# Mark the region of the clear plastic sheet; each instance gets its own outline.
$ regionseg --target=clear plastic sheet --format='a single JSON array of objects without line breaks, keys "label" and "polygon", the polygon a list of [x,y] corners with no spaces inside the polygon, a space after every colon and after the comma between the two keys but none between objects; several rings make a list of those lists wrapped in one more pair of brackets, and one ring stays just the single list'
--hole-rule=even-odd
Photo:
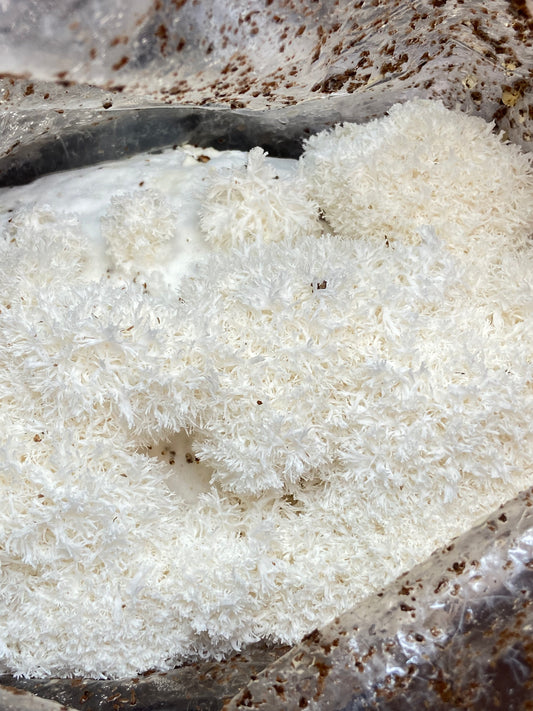
[{"label": "clear plastic sheet", "polygon": [[389,711],[404,709],[524,709],[533,697],[533,644],[530,633],[533,614],[533,492],[529,491],[503,506],[485,521],[431,556],[429,560],[406,573],[377,595],[370,597],[323,629],[312,633],[286,655],[275,662],[232,701],[224,711],[247,708],[268,709],[381,709]]},{"label": "clear plastic sheet", "polygon": [[533,124],[532,76],[533,54],[530,0],[493,0],[484,4],[469,0],[418,0],[414,2],[369,0],[243,0],[212,3],[205,0],[136,0],[131,3],[67,0],[57,3],[50,0],[3,0],[0,6],[0,185],[27,181],[44,172],[77,166],[185,141],[225,148],[261,146],[278,155],[297,155],[303,136],[343,120],[364,120],[383,114],[393,103],[417,96],[442,99],[446,104],[492,121],[513,141],[530,150]]},{"label": "clear plastic sheet", "polygon": [[[305,136],[344,120],[363,121],[384,114],[392,104],[418,96],[443,100],[446,105],[492,121],[512,141],[531,151],[533,128],[533,18],[526,0],[433,0],[429,2],[318,0],[133,0],[127,3],[98,0],[0,0],[0,186],[28,182],[38,175],[184,142],[244,149],[260,144],[273,155],[297,156]],[[284,648],[250,650],[223,663],[189,665],[171,673],[115,682],[0,679],[0,709],[54,709],[54,703],[20,695],[21,688],[79,709],[144,708],[223,708],[289,709],[522,708],[533,695],[531,624],[533,518],[531,493],[526,493],[384,590],[282,656]]]}]

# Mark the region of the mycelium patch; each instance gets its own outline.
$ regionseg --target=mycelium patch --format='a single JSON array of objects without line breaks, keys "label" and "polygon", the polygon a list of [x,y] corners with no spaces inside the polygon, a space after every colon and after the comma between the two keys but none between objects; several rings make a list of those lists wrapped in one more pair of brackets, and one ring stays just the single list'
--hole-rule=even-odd
[{"label": "mycelium patch", "polygon": [[478,121],[429,102],[412,102],[363,127],[346,126],[308,140],[301,163],[274,161],[255,148],[249,156],[186,148],[42,180],[32,186],[1,192],[3,236],[0,246],[0,659],[3,668],[24,675],[125,676],[150,668],[166,669],[193,656],[218,656],[260,638],[292,642],[404,571],[531,482],[533,462],[532,259],[531,245],[533,184],[529,160]]}]

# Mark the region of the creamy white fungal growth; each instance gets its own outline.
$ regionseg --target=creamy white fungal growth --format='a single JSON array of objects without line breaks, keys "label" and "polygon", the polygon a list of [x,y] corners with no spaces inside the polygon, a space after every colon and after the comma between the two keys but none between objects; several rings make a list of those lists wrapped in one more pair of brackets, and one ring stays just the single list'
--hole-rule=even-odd
[{"label": "creamy white fungal growth", "polygon": [[[507,480],[522,461],[521,442],[528,438],[529,425],[522,412],[511,414],[513,399],[529,398],[512,369],[527,367],[527,351],[516,361],[515,342],[500,341],[489,328],[488,315],[494,307],[470,291],[470,277],[431,230],[425,229],[419,245],[398,245],[393,249],[371,239],[348,240],[333,236],[302,239],[295,250],[290,241],[231,250],[228,255],[215,254],[179,291],[189,315],[189,339],[205,343],[204,373],[216,373],[217,386],[206,401],[196,431],[198,456],[213,468],[213,479],[239,495],[258,494],[267,489],[288,490],[318,476],[322,481],[336,476],[348,481],[361,477],[368,482],[377,477],[382,485],[412,485],[420,493],[427,487],[439,501],[454,499],[465,477],[491,478],[496,470]],[[528,295],[525,303],[499,284],[512,301],[506,308],[526,325],[517,328],[529,341]],[[473,460],[461,466],[443,454],[464,447],[472,454],[489,429],[493,434]],[[436,457],[457,470],[452,479],[434,465]]]},{"label": "creamy white fungal growth", "polygon": [[101,231],[107,242],[107,251],[114,264],[124,266],[130,264],[152,265],[169,257],[169,244],[176,233],[176,215],[161,192],[153,189],[143,189],[127,194],[112,196],[110,210],[101,218]]},{"label": "creamy white fungal growth", "polygon": [[316,202],[308,197],[301,176],[297,173],[287,176],[279,175],[274,167],[266,161],[267,154],[258,146],[249,151],[246,166],[212,174],[211,182],[201,208],[200,224],[207,238],[214,246],[226,248],[261,239],[268,242],[279,240],[291,235],[296,238],[312,234],[319,234],[321,229]]},{"label": "creamy white fungal growth", "polygon": [[[193,147],[48,178],[0,193],[0,669],[23,675],[129,676],[149,668],[168,669],[189,658],[218,656],[260,639],[293,643],[415,564],[530,483],[533,469],[533,288],[533,246],[529,238],[533,184],[529,161],[476,120],[445,110],[441,105],[418,101],[391,109],[389,116],[365,126],[340,128],[310,140],[300,167],[293,161],[279,180],[272,176],[275,164],[258,149],[250,153],[248,167],[223,178],[223,169],[243,162],[243,157],[209,151],[209,162],[198,161]],[[207,249],[200,228],[200,205],[207,184],[220,189]],[[309,201],[287,197],[300,169],[313,190]],[[369,186],[378,174],[387,199],[368,203]],[[316,217],[315,198],[336,233],[322,234]],[[101,184],[126,186],[127,195],[110,196]],[[499,157],[491,165],[492,201],[488,197],[487,155]],[[57,211],[58,197],[84,219]],[[177,248],[188,254],[186,276],[178,262]],[[174,240],[174,216],[179,213],[181,230]],[[143,180],[150,190],[130,193]],[[437,191],[435,173],[443,170]]]},{"label": "creamy white fungal growth", "polygon": [[346,124],[310,137],[306,143],[302,160],[309,191],[320,205],[331,228],[338,234],[350,237],[371,236],[381,241],[418,241],[418,227],[429,224],[456,252],[508,249],[531,233],[533,224],[533,203],[531,191],[531,160],[518,147],[504,143],[492,130],[493,126],[480,119],[459,112],[451,113],[439,101],[415,100],[391,108],[386,117],[363,124]]},{"label": "creamy white fungal growth", "polygon": [[[28,290],[37,293],[40,287],[54,282],[69,281],[72,276],[79,277],[87,267],[87,239],[76,216],[57,213],[45,204],[39,207],[22,209],[11,216],[1,237],[5,243],[2,249],[2,269],[5,279],[1,281],[0,299],[6,303],[22,295],[28,300],[29,296]],[[41,265],[49,262],[49,268],[43,269]]]}]

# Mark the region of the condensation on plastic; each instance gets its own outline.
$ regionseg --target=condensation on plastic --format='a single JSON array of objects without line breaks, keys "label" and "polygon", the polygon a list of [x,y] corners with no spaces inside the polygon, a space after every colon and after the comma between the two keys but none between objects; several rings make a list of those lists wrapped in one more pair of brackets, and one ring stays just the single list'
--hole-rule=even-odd
[{"label": "condensation on plastic", "polygon": [[[126,3],[109,0],[0,0],[0,185],[22,184],[42,174],[186,142],[243,150],[259,144],[274,155],[298,156],[305,136],[344,120],[364,121],[384,114],[392,104],[415,97],[442,99],[446,105],[489,120],[512,141],[531,151],[533,128],[533,21],[527,0],[389,0],[130,0]],[[533,605],[533,498],[528,492],[388,587],[284,655],[286,648],[255,647],[222,663],[199,663],[169,672],[120,681],[0,679],[0,710],[15,697],[16,708],[31,711],[40,700],[19,695],[20,688],[78,709],[151,708],[225,708],[296,709],[457,709],[524,708],[533,695]]]},{"label": "condensation on plastic", "polygon": [[259,144],[275,155],[298,155],[304,136],[344,120],[364,120],[384,114],[393,103],[417,96],[442,99],[446,105],[493,121],[510,139],[530,151],[533,132],[533,22],[527,0],[413,0],[217,0],[130,0],[126,3],[109,0],[0,0],[0,185],[32,180],[36,175],[187,141],[223,148],[248,148]]},{"label": "condensation on plastic", "polygon": [[[261,671],[287,651],[289,647],[280,645],[268,647],[264,644],[256,644],[223,662],[203,661],[188,664],[168,672],[148,672],[133,678],[114,680],[96,680],[85,678],[63,679],[59,678],[33,679],[16,678],[6,675],[0,675],[0,711],[11,711],[10,707],[4,708],[3,704],[12,694],[14,707],[18,711],[40,711],[35,699],[45,698],[50,703],[55,702],[59,706],[47,708],[41,711],[66,711],[64,707],[93,711],[116,711],[121,708],[136,711],[146,711],[157,708],[161,711],[178,711],[205,710],[214,711],[219,708]],[[29,696],[22,697],[21,691]]]},{"label": "condensation on plastic", "polygon": [[225,711],[241,709],[308,709],[312,711],[371,709],[398,711],[409,709],[503,709],[510,711],[531,708],[533,701],[533,489],[504,505],[488,519],[403,575],[381,592],[368,598],[321,630],[313,632],[287,654],[275,662],[225,707]]}]

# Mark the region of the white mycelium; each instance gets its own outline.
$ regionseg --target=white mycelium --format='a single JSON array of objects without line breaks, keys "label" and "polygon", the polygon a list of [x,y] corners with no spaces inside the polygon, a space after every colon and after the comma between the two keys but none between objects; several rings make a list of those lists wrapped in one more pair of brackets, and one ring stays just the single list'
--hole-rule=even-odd
[{"label": "white mycelium", "polygon": [[493,134],[482,121],[447,111],[438,103],[418,101],[393,107],[387,117],[363,126],[347,125],[309,139],[301,162],[272,160],[256,149],[245,155],[186,148],[47,178],[0,194],[0,662],[3,668],[24,675],[124,676],[150,668],[166,669],[193,656],[216,656],[260,638],[293,642],[419,561],[533,480],[533,316],[532,271],[533,178],[528,158]]}]

